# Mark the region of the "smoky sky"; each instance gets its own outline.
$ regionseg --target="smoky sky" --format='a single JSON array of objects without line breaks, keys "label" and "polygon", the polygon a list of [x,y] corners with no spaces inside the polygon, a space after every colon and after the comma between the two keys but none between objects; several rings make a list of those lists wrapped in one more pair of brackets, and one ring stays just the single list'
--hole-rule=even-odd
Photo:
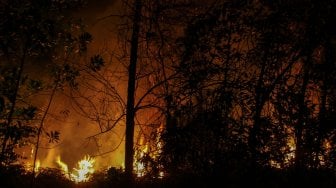
[{"label": "smoky sky", "polygon": [[83,19],[83,21],[87,23],[87,24],[91,24],[101,17],[111,14],[111,9],[114,8],[119,1],[120,0],[101,0],[97,1],[93,0],[88,0],[84,7],[74,12],[74,15]]}]

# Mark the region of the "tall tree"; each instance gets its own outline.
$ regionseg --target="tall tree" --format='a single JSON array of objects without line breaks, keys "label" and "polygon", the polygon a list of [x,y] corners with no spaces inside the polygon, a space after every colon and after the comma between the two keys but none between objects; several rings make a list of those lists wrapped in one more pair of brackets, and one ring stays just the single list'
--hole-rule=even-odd
[{"label": "tall tree", "polygon": [[138,45],[140,28],[142,4],[142,0],[134,0],[134,5],[135,11],[133,17],[133,21],[130,51],[130,59],[128,71],[128,80],[127,95],[126,118],[126,126],[125,149],[125,171],[126,175],[129,180],[133,180],[133,174],[134,152],[134,124],[135,112],[134,103],[135,93],[136,75],[136,71],[138,56]]}]

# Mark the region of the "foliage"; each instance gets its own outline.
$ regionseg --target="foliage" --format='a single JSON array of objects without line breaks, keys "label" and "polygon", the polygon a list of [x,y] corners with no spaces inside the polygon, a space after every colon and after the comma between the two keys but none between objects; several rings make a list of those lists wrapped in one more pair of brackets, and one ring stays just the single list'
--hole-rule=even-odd
[{"label": "foliage", "polygon": [[[167,2],[163,1],[147,2],[141,7],[139,2],[133,22],[132,57],[125,51],[120,61],[131,60],[128,74],[131,91],[126,103],[110,79],[100,72],[106,64],[102,56],[96,55],[90,58],[84,69],[68,60],[73,58],[72,54],[86,54],[88,43],[94,39],[90,34],[76,28],[67,18],[56,14],[60,3],[64,9],[64,1],[52,1],[51,5],[36,1],[23,1],[21,8],[6,1],[1,14],[4,18],[0,28],[0,56],[6,63],[0,77],[0,136],[2,143],[1,162],[9,164],[19,158],[13,150],[37,134],[33,123],[38,113],[37,107],[21,102],[26,99],[22,93],[35,93],[47,87],[42,81],[25,76],[22,71],[25,64],[45,54],[46,58],[56,49],[66,53],[65,57],[53,60],[65,60],[53,67],[54,87],[63,91],[66,83],[72,89],[80,88],[77,79],[83,71],[102,85],[103,89],[86,83],[87,87],[108,96],[101,101],[105,107],[97,108],[90,99],[97,96],[83,96],[97,114],[86,114],[86,109],[81,108],[82,112],[98,122],[102,133],[111,131],[126,114],[128,131],[127,138],[127,175],[120,169],[112,168],[94,175],[91,181],[80,186],[102,187],[125,186],[133,168],[133,150],[134,121],[141,110],[148,109],[161,113],[152,125],[152,132],[163,124],[161,132],[145,143],[150,147],[157,147],[159,155],[144,152],[138,160],[146,171],[145,177],[134,179],[139,186],[151,187],[207,186],[218,183],[233,187],[243,186],[242,182],[248,181],[251,186],[274,187],[320,185],[331,187],[335,185],[336,130],[334,126],[336,114],[336,76],[335,55],[336,48],[335,21],[336,3],[330,0],[319,3],[312,1],[260,1],[228,0],[202,4]],[[69,186],[62,175],[52,170],[40,172],[37,178],[43,186],[50,186],[49,182],[65,182],[64,186]],[[59,131],[46,132],[50,142],[59,142]],[[120,105],[120,117],[115,117],[110,104]],[[55,177],[44,183],[54,173]],[[136,90],[144,96],[136,96]],[[162,171],[165,177],[157,176]]]},{"label": "foliage", "polygon": [[[2,18],[0,25],[0,59],[3,62],[0,67],[1,72],[0,81],[0,121],[1,125],[0,132],[1,147],[0,160],[1,165],[13,163],[18,159],[19,155],[15,153],[15,149],[29,144],[32,138],[39,134],[36,125],[43,110],[33,104],[32,98],[42,91],[48,91],[51,87],[45,80],[49,71],[45,71],[41,75],[37,76],[29,71],[30,67],[42,70],[48,67],[56,67],[57,57],[61,49],[68,56],[76,51],[83,53],[86,49],[87,42],[91,41],[92,37],[87,33],[81,34],[77,34],[82,26],[66,15],[66,11],[80,6],[82,2],[77,0],[69,1],[43,1],[35,0],[31,1],[21,0],[13,1],[2,1],[0,7],[0,15]],[[75,79],[79,71],[73,70],[66,62],[65,65],[59,65],[61,71],[54,75],[56,81],[51,85],[60,87],[68,82],[72,88],[76,86]],[[59,136],[56,131],[51,134],[51,141],[57,140]]]},{"label": "foliage", "polygon": [[49,143],[58,142],[59,141],[59,137],[60,133],[57,131],[51,131],[50,133],[46,132],[46,136],[47,135],[49,139]]},{"label": "foliage", "polygon": [[35,187],[66,187],[73,187],[74,183],[75,182],[71,182],[67,177],[66,178],[67,174],[63,174],[65,173],[58,169],[48,168],[42,168],[38,173],[36,177],[36,180]]},{"label": "foliage", "polygon": [[94,71],[98,71],[104,66],[104,62],[103,58],[99,55],[93,55],[95,56],[91,57],[90,62],[90,68]]},{"label": "foliage", "polygon": [[[181,89],[172,94],[173,106],[162,138],[164,145],[161,162],[170,175],[191,172],[198,176],[216,176],[220,174],[229,177],[231,173],[239,177],[238,174],[263,169],[285,169],[295,166],[299,169],[322,168],[335,169],[328,160],[333,150],[329,143],[333,142],[334,130],[328,128],[328,122],[335,116],[328,113],[333,113],[333,75],[335,60],[334,55],[335,49],[333,29],[329,24],[333,19],[333,5],[323,7],[314,3],[310,6],[301,5],[300,1],[267,3],[262,1],[253,1],[249,3],[242,1],[228,1],[208,6],[207,12],[200,12],[186,24],[184,36],[177,41],[180,50],[179,65],[175,67],[179,75],[175,87]],[[316,69],[321,66],[328,66],[328,69]],[[298,6],[301,14],[294,12]],[[322,26],[317,26],[324,20]]]},{"label": "foliage", "polygon": [[[11,187],[15,188],[24,187],[28,185],[29,185],[31,177],[31,172],[25,170],[24,166],[16,165],[10,165],[5,167],[1,167],[0,171],[2,175],[0,179],[0,186],[3,187]],[[74,187],[74,183],[67,179],[65,174],[63,174],[60,170],[56,169],[48,168],[40,168],[40,170],[38,174],[37,174],[35,187],[51,187],[49,188],[58,187]]]}]

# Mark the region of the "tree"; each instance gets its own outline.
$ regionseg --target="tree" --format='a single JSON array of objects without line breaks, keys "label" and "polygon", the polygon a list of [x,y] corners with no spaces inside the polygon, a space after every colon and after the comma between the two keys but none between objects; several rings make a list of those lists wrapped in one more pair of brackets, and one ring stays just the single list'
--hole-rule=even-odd
[{"label": "tree", "polygon": [[[291,165],[291,156],[295,150],[296,166],[304,161],[308,163],[309,159],[317,153],[310,151],[309,143],[318,137],[316,122],[314,95],[309,94],[316,83],[311,77],[313,56],[321,42],[315,42],[319,37],[325,35],[316,30],[305,26],[318,25],[316,21],[307,23],[308,18],[302,18],[303,12],[309,11],[316,12],[308,16],[316,18],[321,14],[301,5],[300,14],[296,14],[292,7],[299,7],[300,2],[275,2],[269,3],[256,1],[245,5],[243,1],[235,2],[228,1],[222,4],[216,4],[205,12],[189,22],[182,43],[182,50],[179,67],[182,83],[179,87],[185,92],[174,93],[177,100],[175,109],[175,127],[168,129],[165,136],[166,142],[164,155],[171,166],[182,168],[184,164],[186,169],[207,163],[206,157],[212,157],[217,145],[216,139],[209,141],[214,143],[211,151],[201,150],[197,155],[192,146],[198,149],[203,147],[199,140],[204,136],[196,130],[208,131],[203,129],[211,124],[216,125],[217,129],[212,126],[207,134],[211,135],[217,133],[216,137],[222,147],[231,148],[234,133],[240,139],[241,147],[248,147],[248,153],[241,152],[241,155],[250,156],[244,159],[246,164],[251,165],[252,169],[268,167],[272,168],[277,167],[285,168]],[[325,109],[325,99],[322,95],[319,115],[322,119]],[[219,161],[227,156],[224,152],[219,152]],[[193,161],[190,156],[197,156],[196,159],[204,158],[204,162],[200,160]],[[295,145],[289,143],[296,139]],[[329,52],[329,60],[333,60]],[[179,153],[177,150],[189,152]],[[249,16],[255,19],[249,20]]]},{"label": "tree", "polygon": [[[87,89],[99,95],[103,93],[102,99],[107,102],[101,105],[106,106],[114,105],[113,111],[111,108],[100,110],[99,105],[95,105],[94,97],[78,94],[81,99],[78,98],[76,102],[81,113],[99,124],[101,131],[89,138],[95,138],[101,134],[109,132],[122,122],[126,115],[126,125],[132,121],[131,129],[126,128],[127,136],[125,147],[130,148],[129,140],[135,140],[134,133],[135,126],[139,126],[141,131],[138,141],[144,134],[151,135],[146,131],[152,129],[154,133],[160,125],[161,116],[160,111],[165,111],[162,104],[163,98],[168,99],[167,95],[168,91],[168,82],[172,80],[174,74],[166,70],[172,65],[168,63],[172,49],[167,47],[174,37],[170,35],[173,29],[167,27],[166,24],[173,25],[164,21],[178,19],[176,18],[167,17],[166,13],[172,10],[176,11],[171,3],[158,1],[154,2],[146,2],[146,6],[142,6],[142,11],[138,13],[141,18],[141,23],[135,23],[139,25],[139,32],[137,37],[139,41],[136,54],[134,54],[134,47],[132,42],[134,38],[134,6],[124,5],[131,10],[131,24],[127,24],[129,20],[128,16],[122,32],[120,42],[125,46],[125,39],[127,42],[130,33],[131,37],[130,43],[126,43],[126,47],[131,49],[122,51],[120,57],[127,57],[125,58],[120,58],[114,54],[112,58],[119,62],[112,61],[111,66],[107,66],[100,72],[87,72],[89,79],[96,80],[97,84],[86,82]],[[127,77],[130,85],[130,93],[127,94],[127,98],[122,95],[117,83],[120,77]],[[146,122],[142,125],[136,117],[136,112],[145,111],[152,114],[154,121]],[[117,62],[127,67],[127,71],[123,72],[119,70],[115,71],[113,67],[118,67]],[[125,163],[132,164],[132,169],[129,165],[126,169],[128,175],[130,169],[134,170],[134,162],[127,162],[125,157]],[[140,62],[134,65],[128,63],[129,60]],[[133,158],[135,157],[134,150],[138,146],[133,143]],[[117,113],[121,115],[115,118],[112,117]],[[85,101],[89,107],[81,104]],[[147,143],[150,138],[145,138]],[[120,142],[117,146],[121,144],[123,137]],[[186,6],[181,3],[181,7]],[[150,112],[156,110],[160,112]],[[115,151],[115,147],[110,151]],[[120,75],[116,72],[122,72]],[[171,12],[168,16],[172,16]],[[109,79],[113,77],[117,79]],[[165,89],[161,89],[164,85]],[[130,110],[131,105],[133,110]],[[133,98],[131,96],[136,94]]]},{"label": "tree", "polygon": [[[246,147],[246,135],[247,129],[246,122],[240,120],[246,111],[239,97],[249,81],[246,57],[249,48],[243,47],[244,43],[250,40],[250,27],[244,23],[246,17],[243,13],[248,11],[249,6],[241,2],[219,2],[202,7],[197,13],[187,24],[184,35],[178,42],[181,50],[179,63],[176,67],[178,74],[176,81],[177,92],[172,94],[174,107],[172,109],[172,123],[168,124],[163,135],[164,146],[162,160],[169,174],[176,174],[186,172],[192,172],[200,176],[210,176],[223,175],[231,170],[229,161],[237,161],[230,164],[236,164],[246,160],[246,153],[242,154]],[[236,147],[242,148],[238,151],[232,148]]]},{"label": "tree", "polygon": [[125,140],[126,138],[125,145],[125,172],[128,179],[133,180],[132,176],[133,176],[134,147],[134,121],[135,115],[134,100],[135,90],[136,74],[136,70],[138,55],[138,44],[140,28],[140,23],[142,4],[142,0],[135,0],[134,3],[135,10],[133,20],[131,43],[130,60],[128,74],[128,83],[127,96],[126,119],[126,135]]},{"label": "tree", "polygon": [[[77,1],[50,1],[44,2],[36,0],[37,1],[3,1],[1,4],[1,15],[3,19],[1,23],[0,31],[1,43],[1,59],[3,63],[1,66],[1,91],[0,95],[1,107],[1,165],[7,165],[17,160],[20,156],[15,153],[15,149],[25,146],[31,142],[37,147],[35,149],[34,166],[36,158],[39,144],[39,139],[44,129],[43,126],[48,110],[43,110],[34,98],[42,91],[47,91],[49,89],[49,79],[51,79],[51,87],[54,88],[49,102],[53,101],[53,96],[56,90],[60,88],[60,85],[66,82],[73,86],[76,73],[69,70],[69,65],[65,57],[62,62],[57,62],[56,56],[61,50],[65,54],[69,54],[78,49],[78,52],[82,52],[86,45],[86,39],[80,30],[76,29],[80,25],[66,15],[68,10],[79,7],[81,2]],[[58,138],[58,134],[52,134],[49,138],[53,140]],[[37,75],[36,70],[44,70],[44,74]],[[37,142],[30,139],[37,137]],[[40,118],[39,113],[45,114]],[[74,38],[74,34],[80,36]],[[56,71],[56,67],[61,68]],[[57,72],[52,73],[53,69]]]}]

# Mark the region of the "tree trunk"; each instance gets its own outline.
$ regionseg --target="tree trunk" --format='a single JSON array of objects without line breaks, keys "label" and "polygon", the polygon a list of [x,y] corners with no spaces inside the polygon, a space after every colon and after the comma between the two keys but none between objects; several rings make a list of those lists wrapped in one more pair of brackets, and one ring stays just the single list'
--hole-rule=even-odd
[{"label": "tree trunk", "polygon": [[332,85],[331,84],[330,79],[331,81],[330,75],[332,75],[333,65],[335,61],[334,53],[334,48],[331,43],[330,44],[331,39],[328,40],[326,40],[324,45],[326,50],[325,55],[325,61],[322,65],[322,81],[320,91],[320,98],[318,122],[318,128],[317,141],[315,151],[315,168],[317,168],[320,163],[319,155],[324,153],[323,152],[323,139],[325,138],[326,128],[327,105],[328,88]]},{"label": "tree trunk", "polygon": [[134,3],[135,7],[135,11],[133,19],[133,25],[131,43],[131,48],[130,61],[128,73],[129,74],[127,94],[126,120],[126,130],[125,153],[125,173],[128,180],[133,181],[133,172],[134,150],[134,123],[135,111],[134,104],[135,92],[136,74],[136,70],[138,55],[138,43],[140,27],[142,2],[139,0],[135,0]]},{"label": "tree trunk", "polygon": [[[297,126],[295,128],[296,149],[295,150],[295,166],[298,171],[302,170],[303,164],[304,151],[303,144],[303,131],[306,119],[306,114],[305,95],[309,79],[308,69],[308,65],[304,64],[303,81],[300,91],[298,100],[298,111],[299,109],[298,116],[299,114]],[[307,63],[310,63],[310,59],[309,62]]]},{"label": "tree trunk", "polygon": [[254,96],[255,104],[255,111],[253,115],[253,125],[250,131],[248,139],[248,145],[251,156],[252,168],[254,169],[257,167],[258,149],[257,150],[258,142],[258,135],[260,131],[261,114],[263,107],[265,103],[266,90],[263,85],[263,80],[266,70],[266,60],[264,60],[262,64],[260,74],[259,72],[257,83],[255,87],[255,98]]},{"label": "tree trunk", "polygon": [[36,172],[35,167],[36,169],[36,163],[39,147],[40,142],[40,138],[41,136],[44,123],[44,122],[46,118],[55,95],[57,89],[58,83],[55,83],[55,85],[53,89],[48,102],[47,107],[40,122],[40,123],[37,134],[37,140],[35,146],[35,150],[33,162],[33,168],[32,173],[31,186],[30,186],[31,188],[35,187],[35,178]]}]

